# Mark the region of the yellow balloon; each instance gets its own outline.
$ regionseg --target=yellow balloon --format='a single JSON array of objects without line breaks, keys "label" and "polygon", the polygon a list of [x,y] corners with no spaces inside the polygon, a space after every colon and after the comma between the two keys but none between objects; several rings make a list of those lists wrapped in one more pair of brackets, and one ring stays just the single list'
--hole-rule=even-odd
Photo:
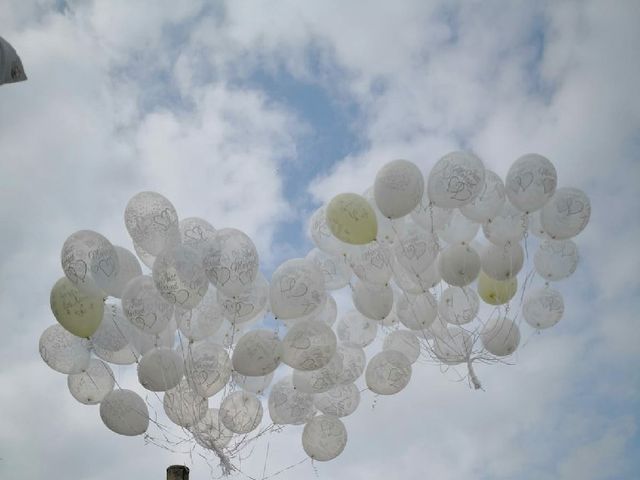
[{"label": "yellow balloon", "polygon": [[517,290],[517,279],[516,277],[503,281],[494,280],[481,271],[478,278],[478,293],[484,302],[493,305],[501,305],[510,301],[514,296]]},{"label": "yellow balloon", "polygon": [[88,294],[81,291],[66,277],[59,279],[51,290],[50,301],[52,311],[57,321],[67,330],[75,336],[87,338],[97,330],[102,320],[104,311],[104,300],[102,296]]},{"label": "yellow balloon", "polygon": [[377,221],[375,212],[371,206],[365,198],[354,193],[343,193],[334,197],[327,206],[326,213],[326,219],[329,227],[334,236],[346,243],[356,245],[361,245],[366,244],[376,239],[377,233]]}]

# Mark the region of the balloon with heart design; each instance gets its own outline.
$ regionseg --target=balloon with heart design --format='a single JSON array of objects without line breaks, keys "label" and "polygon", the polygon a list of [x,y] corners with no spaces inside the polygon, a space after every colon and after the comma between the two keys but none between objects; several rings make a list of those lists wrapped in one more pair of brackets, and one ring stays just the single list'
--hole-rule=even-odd
[{"label": "balloon with heart design", "polygon": [[275,271],[272,276],[269,295],[271,310],[276,317],[285,320],[306,317],[312,315],[322,307],[326,299],[326,292],[322,272],[311,261],[301,258],[295,258],[282,263]]},{"label": "balloon with heart design", "polygon": [[561,280],[570,276],[575,272],[579,261],[579,255],[577,245],[571,240],[553,240],[549,239],[543,241],[538,247],[534,256],[534,265],[537,273],[547,281],[556,281]]},{"label": "balloon with heart design", "polygon": [[185,428],[193,428],[207,415],[208,407],[207,399],[193,390],[191,387],[187,377],[183,377],[176,387],[167,391],[163,397],[163,403],[164,411],[168,418],[175,424]]},{"label": "balloon with heart design", "polygon": [[378,328],[377,322],[366,317],[356,310],[351,310],[342,315],[337,324],[336,329],[337,335],[340,342],[348,346],[365,347],[371,344],[374,340],[376,336]]},{"label": "balloon with heart design", "polygon": [[[140,263],[135,255],[127,249],[119,246],[114,246],[117,257],[118,269],[116,273],[109,276],[103,285],[105,292],[109,295],[116,298],[121,298],[125,286],[130,280],[138,276],[142,275],[142,269]],[[114,265],[110,261],[108,265]]]},{"label": "balloon with heart design", "polygon": [[393,291],[389,285],[372,285],[358,280],[353,287],[352,294],[353,304],[359,312],[368,318],[373,320],[380,321],[389,315],[393,306],[394,298]]},{"label": "balloon with heart design", "polygon": [[352,274],[348,264],[344,256],[336,256],[328,254],[318,248],[314,248],[309,252],[305,258],[310,261],[318,267],[322,273],[325,281],[325,288],[328,290],[337,290],[342,288],[347,285]]},{"label": "balloon with heart design", "polygon": [[460,207],[460,211],[464,216],[477,223],[483,223],[498,214],[504,203],[506,194],[504,183],[500,177],[494,172],[487,169],[485,172],[485,178],[484,185],[480,193],[472,202]]},{"label": "balloon with heart design", "polygon": [[59,324],[55,324],[48,327],[42,334],[39,340],[39,352],[43,360],[49,367],[58,372],[66,374],[82,373],[89,365],[90,359],[90,344],[88,340],[74,335],[64,328]]},{"label": "balloon with heart design", "polygon": [[578,189],[565,187],[558,189],[541,211],[541,224],[545,232],[554,240],[563,240],[572,238],[579,234],[585,228],[589,221],[591,212],[590,200],[584,192]]},{"label": "balloon with heart design", "polygon": [[313,404],[313,394],[306,393],[294,387],[292,375],[287,375],[274,384],[271,390],[268,401],[268,407],[270,416],[273,423],[283,425],[289,424],[294,425],[300,425],[305,423],[314,416],[316,411]]},{"label": "balloon with heart design", "polygon": [[319,411],[327,415],[332,415],[338,417],[344,417],[350,415],[355,412],[360,402],[360,392],[357,386],[353,383],[350,383],[342,385],[338,385],[325,392],[314,395],[314,405]]},{"label": "balloon with heart design", "polygon": [[448,323],[456,325],[463,325],[472,322],[476,317],[479,312],[480,304],[477,293],[472,289],[468,287],[460,287],[450,286],[443,292],[438,301],[438,313],[440,318]]},{"label": "balloon with heart design", "polygon": [[302,436],[302,444],[305,451],[309,457],[316,461],[328,461],[337,457],[345,448],[347,441],[347,433],[346,428],[342,422],[336,416],[328,415],[318,415],[309,421],[305,426]]},{"label": "balloon with heart design", "polygon": [[182,334],[192,341],[196,341],[211,337],[219,330],[223,323],[225,317],[224,312],[218,301],[218,294],[215,288],[210,288],[204,296],[202,300],[197,306],[192,309],[184,309],[176,305],[175,314],[178,328]]},{"label": "balloon with heart design", "polygon": [[180,233],[177,212],[169,200],[157,192],[140,192],[130,199],[126,207],[124,216],[126,228],[134,243],[140,246],[145,251],[154,256],[159,254],[168,247],[180,244]]},{"label": "balloon with heart design", "polygon": [[174,306],[163,298],[156,288],[154,281],[149,275],[142,275],[129,281],[124,289],[122,297],[122,305],[124,313],[131,323],[143,332],[149,334],[157,334],[164,330],[172,317],[174,310]]},{"label": "balloon with heart design", "polygon": [[282,342],[274,332],[267,330],[253,330],[244,334],[238,341],[232,355],[232,361],[234,370],[243,375],[252,376],[263,376],[274,371],[280,363],[282,358]]},{"label": "balloon with heart design", "polygon": [[347,260],[355,275],[361,280],[366,282],[380,285],[384,285],[390,280],[392,273],[392,269],[393,253],[390,247],[379,244],[376,241],[371,243],[355,249],[347,256]]},{"label": "balloon with heart design", "polygon": [[197,217],[189,217],[179,221],[179,227],[182,244],[193,249],[201,256],[204,254],[204,247],[207,241],[214,237],[216,230],[211,224],[204,219]]},{"label": "balloon with heart design", "polygon": [[155,260],[152,272],[154,283],[157,290],[166,301],[185,309],[192,309],[198,305],[206,293],[209,285],[209,281],[201,264],[201,257],[193,248],[182,245],[169,247],[160,253]]},{"label": "balloon with heart design", "polygon": [[242,324],[256,319],[266,312],[268,304],[269,288],[269,284],[262,274],[258,273],[257,277],[250,290],[242,294],[231,296],[226,295],[221,292],[217,292],[217,301],[226,319],[233,324]]},{"label": "balloon with heart design", "polygon": [[517,243],[522,240],[528,228],[528,215],[521,211],[511,204],[507,198],[504,203],[499,213],[485,222],[482,226],[483,235],[492,243],[501,246],[507,243]]},{"label": "balloon with heart design", "polygon": [[95,333],[103,319],[104,311],[104,302],[101,295],[90,294],[80,290],[66,277],[63,277],[56,282],[51,291],[50,298],[51,309],[57,321],[67,330],[74,335],[81,337],[88,338]]},{"label": "balloon with heart design", "polygon": [[413,163],[406,160],[394,160],[381,167],[376,176],[374,186],[374,194],[376,205],[385,216],[392,219],[403,217],[411,212],[419,203],[424,193],[424,178],[419,168]]},{"label": "balloon with heart design", "polygon": [[147,405],[143,399],[135,392],[131,390],[121,389],[116,389],[107,394],[100,404],[100,416],[105,426],[114,432],[121,435],[130,436],[142,435],[147,431],[149,424],[149,413]]},{"label": "balloon with heart design", "polygon": [[222,402],[220,408],[220,417],[222,422],[230,431],[240,434],[246,434],[256,429],[260,424],[263,414],[262,404],[255,394],[242,391],[236,391],[225,397]]},{"label": "balloon with heart design", "polygon": [[507,174],[505,182],[505,190],[510,202],[518,209],[526,213],[530,213],[538,210],[544,206],[555,192],[557,183],[557,172],[552,163],[544,156],[537,154],[528,154],[518,158],[511,166]]},{"label": "balloon with heart design", "polygon": [[430,266],[431,266],[437,257],[439,249],[437,238],[433,233],[426,232],[415,224],[410,224],[407,228],[405,233],[399,240],[393,249],[394,256],[398,263],[408,271],[415,275],[425,271]]},{"label": "balloon with heart design", "polygon": [[141,358],[138,364],[138,379],[141,385],[148,390],[157,392],[169,390],[177,386],[184,374],[184,361],[181,354],[171,348],[163,347],[159,347],[146,352]]},{"label": "balloon with heart design", "polygon": [[185,374],[191,388],[198,394],[206,398],[210,397],[222,390],[227,383],[231,375],[231,362],[225,348],[221,345],[209,340],[201,340],[188,346],[185,358]]},{"label": "balloon with heart design", "polygon": [[485,169],[482,160],[472,153],[461,151],[456,151],[443,156],[433,167],[429,174],[427,184],[427,194],[430,202],[439,207],[446,208],[458,208],[470,203],[481,193],[484,186]]},{"label": "balloon with heart design", "polygon": [[389,395],[396,394],[407,386],[411,377],[412,371],[411,364],[404,354],[396,350],[384,350],[373,357],[368,363],[365,374],[366,383],[369,389],[377,394],[384,395]]},{"label": "balloon with heart design", "polygon": [[313,320],[306,320],[304,321],[298,321],[289,329],[282,342],[282,361],[291,367],[298,370],[316,370],[328,364],[336,351],[337,343],[336,337],[332,329],[326,323]]},{"label": "balloon with heart design", "polygon": [[549,328],[557,324],[561,319],[564,313],[564,301],[561,293],[553,288],[547,287],[537,289],[528,294],[524,301],[522,312],[524,318],[529,325],[539,330]]},{"label": "balloon with heart design", "polygon": [[351,245],[363,245],[375,240],[377,236],[378,228],[376,215],[372,207],[364,197],[354,193],[342,193],[334,197],[327,206],[326,211],[326,221],[333,235],[341,241]]}]

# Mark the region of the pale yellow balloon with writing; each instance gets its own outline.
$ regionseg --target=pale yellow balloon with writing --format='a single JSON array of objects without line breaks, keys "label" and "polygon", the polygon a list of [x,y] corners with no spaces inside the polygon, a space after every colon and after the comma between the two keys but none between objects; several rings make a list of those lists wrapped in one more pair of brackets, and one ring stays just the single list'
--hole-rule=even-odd
[{"label": "pale yellow balloon with writing", "polygon": [[376,214],[367,200],[363,197],[354,193],[343,193],[336,196],[329,202],[326,212],[326,219],[329,227],[334,236],[346,243],[354,245],[361,245],[366,244],[376,239],[377,231],[377,223]]},{"label": "pale yellow balloon with writing", "polygon": [[59,279],[51,290],[50,301],[52,311],[57,321],[67,330],[74,335],[80,337],[87,338],[93,334],[98,328],[103,317],[104,309],[104,298],[100,295],[95,295],[87,294],[81,291],[66,277]]},{"label": "pale yellow balloon with writing", "polygon": [[501,305],[510,301],[514,296],[517,290],[517,279],[516,277],[503,281],[494,280],[481,271],[478,277],[478,293],[484,302],[493,305]]}]

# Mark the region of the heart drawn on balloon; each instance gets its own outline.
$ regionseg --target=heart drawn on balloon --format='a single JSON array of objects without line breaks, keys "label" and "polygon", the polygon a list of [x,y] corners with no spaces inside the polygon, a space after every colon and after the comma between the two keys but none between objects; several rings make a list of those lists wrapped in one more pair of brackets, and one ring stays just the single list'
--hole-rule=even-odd
[{"label": "heart drawn on balloon", "polygon": [[252,274],[250,270],[242,270],[237,273],[239,281],[244,285],[247,285],[252,283],[254,279]]},{"label": "heart drawn on balloon", "polygon": [[230,272],[229,268],[220,266],[221,267],[216,267],[212,269],[211,273],[215,280],[217,284],[224,286],[230,279]]},{"label": "heart drawn on balloon", "polygon": [[192,228],[185,231],[185,237],[197,241],[204,240],[205,236],[204,237],[204,232],[200,226],[197,225],[193,227]]},{"label": "heart drawn on balloon", "polygon": [[176,303],[182,305],[187,302],[190,296],[190,292],[185,289],[181,289],[176,292],[175,293],[175,297]]},{"label": "heart drawn on balloon", "polygon": [[171,210],[168,208],[166,208],[160,212],[160,214],[153,216],[153,222],[162,227],[166,232],[169,228],[174,222],[173,216]]},{"label": "heart drawn on balloon", "polygon": [[567,198],[562,201],[558,203],[557,209],[559,213],[566,215],[574,215],[579,213],[584,210],[584,204],[582,201],[572,198]]},{"label": "heart drawn on balloon", "polygon": [[87,264],[82,260],[74,260],[69,262],[64,270],[66,274],[74,283],[83,282],[85,281],[87,270]]},{"label": "heart drawn on balloon", "polygon": [[309,348],[311,346],[311,342],[307,335],[306,335],[301,332],[293,338],[291,344],[293,348],[305,350]]},{"label": "heart drawn on balloon", "polygon": [[279,407],[284,405],[288,403],[288,398],[286,394],[282,392],[278,391],[273,391],[270,396],[270,398],[274,400],[273,401],[275,407]]},{"label": "heart drawn on balloon", "polygon": [[103,258],[99,261],[98,265],[98,269],[103,272],[105,276],[110,277],[116,271],[116,266],[113,257],[106,257],[108,258]]},{"label": "heart drawn on balloon", "polygon": [[531,172],[523,172],[514,178],[516,185],[521,188],[523,192],[526,191],[533,182],[534,178],[534,174]]}]

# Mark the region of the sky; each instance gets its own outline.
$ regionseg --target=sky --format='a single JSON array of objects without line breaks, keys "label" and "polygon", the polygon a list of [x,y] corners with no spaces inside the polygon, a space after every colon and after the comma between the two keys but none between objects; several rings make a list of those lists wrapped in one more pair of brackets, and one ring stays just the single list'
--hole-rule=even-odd
[{"label": "sky", "polygon": [[[398,395],[375,400],[366,394],[358,411],[345,419],[350,441],[342,455],[330,463],[302,464],[277,478],[388,479],[633,479],[640,470],[640,328],[636,314],[640,306],[640,216],[640,106],[639,85],[640,3],[633,1],[502,2],[498,1],[289,1],[4,0],[0,13],[0,34],[18,50],[29,81],[0,87],[0,318],[5,331],[0,354],[0,477],[32,480],[48,476],[98,480],[117,478],[160,479],[169,464],[188,463],[192,480],[211,477],[207,463],[145,444],[144,439],[119,437],[103,427],[97,408],[80,405],[68,394],[65,376],[50,370],[38,355],[38,338],[54,320],[48,303],[50,288],[62,274],[58,254],[66,236],[79,229],[99,230],[115,244],[131,247],[122,216],[130,197],[141,190],[156,190],[171,199],[181,217],[201,216],[218,228],[233,227],[247,232],[257,245],[264,273],[288,258],[304,255],[313,247],[305,231],[309,214],[338,192],[366,190],[383,164],[398,157],[414,161],[426,175],[440,156],[457,149],[474,150],[501,177],[522,153],[539,152],[555,162],[560,185],[581,188],[592,198],[591,223],[576,239],[582,260],[574,276],[557,284],[565,299],[565,318],[542,336],[530,334],[510,364],[477,367],[485,391],[475,391],[433,365],[416,365],[410,385]],[[299,427],[291,427],[261,443],[242,464],[243,472],[260,477],[268,450],[267,474],[303,459]],[[115,373],[125,383],[132,378],[124,367]]]}]

